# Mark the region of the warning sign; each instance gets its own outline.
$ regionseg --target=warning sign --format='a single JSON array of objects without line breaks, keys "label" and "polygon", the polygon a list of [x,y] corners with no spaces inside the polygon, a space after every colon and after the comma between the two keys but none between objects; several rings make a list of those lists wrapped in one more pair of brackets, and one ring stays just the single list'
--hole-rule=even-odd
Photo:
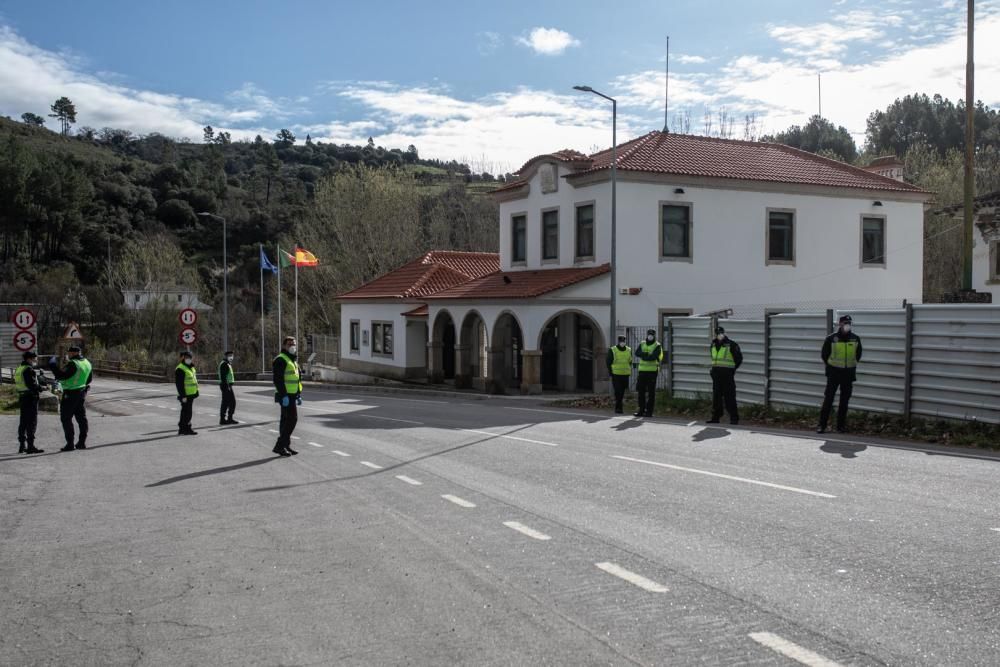
[{"label": "warning sign", "polygon": [[82,340],[83,337],[78,324],[74,322],[70,322],[65,329],[62,335],[62,339],[73,340]]}]

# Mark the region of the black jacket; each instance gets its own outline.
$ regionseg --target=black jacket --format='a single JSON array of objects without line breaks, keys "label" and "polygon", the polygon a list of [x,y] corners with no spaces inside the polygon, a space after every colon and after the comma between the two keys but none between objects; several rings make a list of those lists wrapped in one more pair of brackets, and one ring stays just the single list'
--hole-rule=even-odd
[{"label": "black jacket", "polygon": [[[175,368],[175,384],[179,398],[183,398],[186,396],[185,391],[185,380],[186,374],[179,368]],[[189,398],[196,398],[200,395],[197,393]],[[191,369],[194,369],[193,365]]]},{"label": "black jacket", "polygon": [[[724,343],[728,343],[730,347],[730,351],[734,361],[735,365],[734,371],[742,365],[743,361],[743,356],[740,348],[738,344],[727,337],[722,341],[714,340],[710,347],[721,348]],[[723,370],[729,370],[724,367],[717,367],[713,366],[712,371]]]},{"label": "black jacket", "polygon": [[861,340],[857,335],[852,332],[844,336],[839,331],[832,334],[825,339],[821,351],[821,358],[824,364],[826,377],[834,377],[843,378],[845,374],[850,381],[856,381],[856,368],[841,368],[830,366],[827,362],[831,354],[831,349],[832,345],[835,341],[846,342],[852,339],[856,344],[856,358],[859,363],[862,357],[862,347]]},{"label": "black jacket", "polygon": [[28,390],[29,395],[39,396],[42,390],[37,378],[37,373],[36,369],[30,366],[27,366],[23,374],[23,378]]},{"label": "black jacket", "polygon": [[[298,397],[298,393],[287,394],[284,379],[284,374],[287,363],[280,355],[275,357],[272,366],[272,378],[276,393],[276,401],[287,395],[293,398]],[[295,362],[297,356],[286,351],[285,354]]]},{"label": "black jacket", "polygon": [[227,380],[229,371],[231,368],[231,364],[227,360],[223,359],[220,364],[218,370],[220,387],[224,388],[232,386]]}]

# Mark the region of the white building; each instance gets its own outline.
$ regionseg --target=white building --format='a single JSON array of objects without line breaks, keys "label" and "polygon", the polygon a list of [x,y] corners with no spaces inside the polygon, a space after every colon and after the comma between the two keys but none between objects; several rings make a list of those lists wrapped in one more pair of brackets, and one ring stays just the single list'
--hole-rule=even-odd
[{"label": "white building", "polygon": [[[664,317],[732,310],[734,315],[763,315],[766,310],[884,307],[922,301],[923,206],[930,194],[903,182],[781,145],[652,132],[618,147],[616,327],[663,328]],[[427,306],[428,373],[432,380],[454,378],[460,384],[536,392],[546,389],[603,391],[607,382],[604,358],[610,337],[610,150],[589,156],[567,150],[533,157],[519,170],[518,179],[494,192],[500,204],[500,270],[429,293],[416,301]],[[363,320],[356,310],[342,316],[343,331],[349,331],[349,319]]]},{"label": "white building", "polygon": [[[974,198],[974,217],[972,287],[978,293],[991,295],[992,303],[1000,303],[1000,190]],[[935,212],[954,216],[956,222],[962,222],[964,206],[954,205]]]},{"label": "white building", "polygon": [[124,289],[122,293],[125,307],[134,310],[142,310],[150,308],[155,304],[161,307],[179,310],[190,308],[200,311],[211,310],[211,306],[200,301],[198,291],[181,287],[163,287],[150,289]]}]

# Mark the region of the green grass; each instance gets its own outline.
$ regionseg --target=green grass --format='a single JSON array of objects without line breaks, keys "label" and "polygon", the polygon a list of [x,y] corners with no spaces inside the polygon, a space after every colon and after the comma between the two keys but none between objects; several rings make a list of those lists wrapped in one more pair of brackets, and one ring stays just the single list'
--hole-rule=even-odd
[{"label": "green grass", "polygon": [[19,410],[18,401],[13,384],[0,384],[0,414],[18,414]]}]

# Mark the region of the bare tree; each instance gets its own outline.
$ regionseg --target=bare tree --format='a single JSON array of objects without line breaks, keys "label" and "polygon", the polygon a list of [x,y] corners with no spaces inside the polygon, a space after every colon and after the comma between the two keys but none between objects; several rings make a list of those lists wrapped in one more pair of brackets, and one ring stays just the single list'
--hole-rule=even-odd
[{"label": "bare tree", "polygon": [[758,123],[757,112],[753,112],[749,114],[746,114],[744,119],[743,138],[746,141],[756,141],[760,134],[760,129]]}]

